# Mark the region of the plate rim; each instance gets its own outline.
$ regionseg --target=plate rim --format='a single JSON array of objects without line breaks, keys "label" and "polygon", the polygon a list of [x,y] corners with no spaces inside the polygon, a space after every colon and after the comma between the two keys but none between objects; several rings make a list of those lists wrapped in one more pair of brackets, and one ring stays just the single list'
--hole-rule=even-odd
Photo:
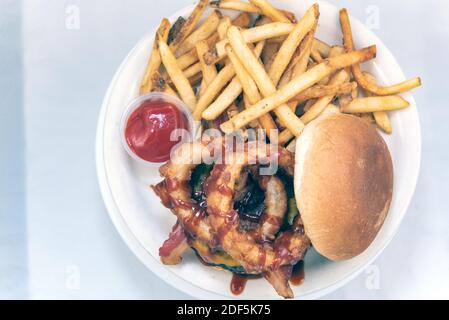
[{"label": "plate rim", "polygon": [[[97,122],[95,150],[97,177],[103,201],[107,212],[119,234],[128,247],[138,259],[142,263],[155,275],[174,288],[183,292],[191,297],[202,299],[239,299],[239,297],[230,297],[212,292],[204,288],[201,288],[192,284],[180,277],[169,277],[170,273],[157,261],[152,257],[153,263],[148,260],[148,252],[137,238],[132,232],[123,218],[115,202],[112,192],[108,183],[108,179],[105,166],[103,133],[105,128],[106,114],[113,90],[122,71],[129,60],[134,53],[146,40],[148,33],[146,33],[129,52],[121,62],[110,83],[102,102]],[[383,244],[377,252],[360,267],[355,267],[344,277],[324,287],[295,298],[296,299],[316,299],[324,296],[340,288],[352,280],[360,274],[379,257],[397,234],[408,211],[411,202],[414,196],[419,177],[422,159],[422,135],[420,119],[415,100],[412,94],[409,99],[411,104],[415,106],[417,132],[416,133],[418,141],[416,141],[417,155],[417,164],[410,180],[413,184],[411,193],[404,208],[404,212],[400,218],[397,228],[385,239]],[[400,76],[405,79],[404,73],[400,65],[391,51],[376,34],[355,17],[351,16],[354,24],[361,25],[375,36],[378,45],[382,46],[386,49],[393,59],[395,64],[399,67]],[[193,10],[195,4],[191,4],[171,14],[170,17],[183,16]],[[338,11],[338,7],[324,0],[317,0],[318,3],[332,8]],[[273,299],[280,299],[274,295]],[[149,33],[154,32],[155,28]]]}]

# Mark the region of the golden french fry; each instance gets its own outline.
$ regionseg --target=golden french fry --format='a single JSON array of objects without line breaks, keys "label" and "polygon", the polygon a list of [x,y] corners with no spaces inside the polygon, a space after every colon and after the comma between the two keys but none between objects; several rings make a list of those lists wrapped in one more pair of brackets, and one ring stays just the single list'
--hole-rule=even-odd
[{"label": "golden french fry", "polygon": [[[355,64],[357,65],[352,66],[352,72],[358,84],[364,89],[376,95],[385,96],[392,95],[408,91],[417,87],[421,86],[421,79],[417,77],[395,85],[387,87],[382,87],[376,84],[377,83],[372,83],[365,78],[359,64]],[[346,51],[350,52],[355,50],[352,33],[351,26],[348,13],[346,9],[342,9],[340,12],[340,21],[342,29],[343,34],[344,44]]]},{"label": "golden french fry", "polygon": [[[193,114],[194,119],[200,120],[203,112],[224,87],[235,75],[235,71],[232,65],[228,65],[222,69],[209,87],[205,91],[199,100],[196,108]],[[243,31],[244,35],[247,30],[252,32],[246,33],[248,38],[246,40],[250,39],[252,41],[246,41],[249,43],[264,41],[263,35],[267,35],[270,31],[273,35],[273,30],[265,29],[257,29],[257,27]],[[269,24],[259,27],[259,28],[263,28],[271,25],[275,33],[281,31],[286,34],[289,33],[284,30],[289,29],[291,32],[293,24],[277,23]],[[228,42],[227,38],[219,42],[225,46]],[[203,56],[206,63],[211,64],[207,59],[208,55],[207,54]],[[223,47],[224,52],[223,57],[226,56],[226,49]],[[257,40],[260,36],[263,39]],[[216,49],[219,45],[217,42]]]},{"label": "golden french fry", "polygon": [[402,109],[407,108],[410,104],[406,100],[399,96],[377,96],[371,97],[359,98],[355,99],[347,105],[342,108],[342,112],[347,113],[365,113],[381,111],[389,111]]},{"label": "golden french fry", "polygon": [[226,85],[235,75],[235,71],[232,65],[229,64],[220,71],[217,76],[212,82],[205,90],[202,96],[201,96],[193,113],[193,118],[196,120],[200,120],[203,112]]},{"label": "golden french fry", "polygon": [[317,50],[313,48],[312,48],[311,52],[311,56],[313,60],[317,63],[321,63],[324,60],[318,50]]},{"label": "golden french fry", "polygon": [[278,10],[282,12],[285,17],[287,17],[287,18],[291,23],[295,23],[297,22],[295,14],[293,12],[285,10]]},{"label": "golden french fry", "polygon": [[[314,103],[310,106],[303,116],[299,119],[306,125],[315,119],[321,114],[322,114],[335,97],[335,94],[331,94],[323,97],[319,99]],[[335,74],[329,82],[329,86],[337,86],[342,85],[349,81],[350,77],[346,70],[342,70]],[[294,136],[290,132],[284,131],[279,135],[279,143],[283,144],[288,141]],[[304,92],[308,90],[302,91]]]},{"label": "golden french fry", "polygon": [[[388,134],[392,134],[393,130],[392,125],[387,112],[383,111],[373,112],[374,119],[378,127],[386,133]],[[367,72],[364,72],[364,76],[367,81],[369,81],[373,83],[375,83],[375,77],[371,74]],[[372,93],[368,92],[366,92],[367,97],[368,96],[372,96]]]},{"label": "golden french fry", "polygon": [[[318,117],[332,101],[336,94],[331,94],[318,99],[310,108],[300,119],[306,124],[310,123],[310,122]],[[344,70],[342,70],[332,77],[329,83],[330,86],[337,86],[342,85],[350,79],[349,74]]]},{"label": "golden french fry", "polygon": [[[196,49],[194,48],[177,58],[178,64],[181,69],[184,70],[195,63],[199,60]],[[235,18],[232,22],[233,25],[241,27],[247,27],[250,22],[250,16],[246,13],[242,13]],[[214,46],[217,41],[219,40],[219,36],[217,32],[216,32],[206,39],[206,41],[209,47]]]},{"label": "golden french fry", "polygon": [[352,91],[357,88],[357,83],[353,82],[346,82],[344,83],[333,84],[325,85],[316,85],[302,92],[296,96],[293,100],[297,103],[302,103],[310,99],[319,98],[330,95],[335,96],[341,94],[351,94]]},{"label": "golden french fry", "polygon": [[287,67],[300,43],[309,32],[316,27],[318,21],[319,11],[319,7],[317,3],[307,10],[307,11],[294,28],[283,43],[278,52],[269,70],[268,74],[275,88],[277,87],[279,80]]},{"label": "golden french fry", "polygon": [[244,126],[251,121],[257,119],[262,115],[267,113],[279,106],[289,101],[295,96],[336,71],[345,68],[354,64],[363,62],[374,58],[376,53],[376,47],[373,46],[325,60],[323,63],[319,64],[301,75],[291,80],[289,84],[279,90],[274,94],[260,101],[248,109],[243,111],[233,118],[221,125],[223,132],[232,132]]},{"label": "golden french fry", "polygon": [[[228,30],[228,39],[235,53],[247,71],[256,83],[263,96],[268,97],[276,92],[276,88],[272,81],[266,72],[263,66],[246,44],[242,33],[235,27],[230,27]],[[276,108],[275,112],[277,116],[281,121],[294,135],[298,136],[302,132],[303,124],[289,107],[285,104],[281,104]],[[249,111],[250,109],[244,111]]]},{"label": "golden french fry", "polygon": [[390,134],[394,133],[393,132],[392,126],[387,112],[383,111],[373,112],[374,119],[378,127],[382,129],[385,133]]},{"label": "golden french fry", "polygon": [[165,80],[158,71],[153,77],[152,82],[153,82],[152,91],[157,92],[163,92],[173,96],[179,98],[179,97],[176,92]]},{"label": "golden french fry", "polygon": [[300,50],[299,54],[297,57],[296,61],[292,61],[292,65],[293,71],[292,76],[293,78],[303,73],[307,70],[308,64],[310,57],[313,44],[313,39],[315,32],[315,27],[304,39],[299,48]]},{"label": "golden french fry", "polygon": [[282,12],[271,5],[268,1],[264,0],[249,0],[250,3],[260,8],[261,12],[266,16],[273,21],[278,22],[290,22],[290,21]]},{"label": "golden french fry", "polygon": [[[286,35],[290,33],[293,29],[295,25],[291,23],[285,23],[275,22],[244,30],[243,29],[242,34],[246,43],[254,43],[258,42],[272,38]],[[218,42],[214,48],[208,52],[205,56],[205,60],[207,64],[212,64],[217,62],[226,56],[225,46],[229,40],[225,39]]]},{"label": "golden french fry", "polygon": [[175,97],[178,98],[179,98],[177,94],[171,86],[167,84],[164,89],[163,92],[170,95]]},{"label": "golden french fry", "polygon": [[205,88],[210,85],[217,75],[218,73],[216,69],[215,65],[207,65],[204,61],[203,57],[206,52],[208,51],[209,47],[206,41],[205,42],[204,40],[197,43],[196,48],[197,54],[199,58],[200,62],[201,69],[203,77],[203,81],[204,87],[201,87],[200,93],[200,97],[204,92]]},{"label": "golden french fry", "polygon": [[[314,31],[310,31],[296,50],[296,51],[286,70],[280,80],[278,86],[280,88],[284,87],[293,78],[301,74],[307,70],[308,63],[310,55],[311,46],[313,42]],[[289,103],[290,107],[294,112],[298,103]]]},{"label": "golden french fry", "polygon": [[340,46],[333,46],[329,51],[328,57],[334,57],[345,53],[346,52],[344,48]]},{"label": "golden french fry", "polygon": [[[233,104],[237,97],[241,94],[242,90],[242,85],[238,77],[234,77],[227,87],[223,91],[216,99],[207,109],[202,112],[202,118],[207,120],[211,120],[215,119],[221,115],[229,106]],[[265,42],[260,42],[254,50],[254,54],[258,57],[261,53]],[[233,63],[234,69],[236,73],[238,71]]]},{"label": "golden french fry", "polygon": [[[290,66],[291,70],[291,74],[289,80],[286,79],[278,84],[280,88],[281,88],[287,84],[290,79],[297,77],[303,73],[307,70],[308,64],[310,57],[313,43],[313,39],[315,32],[315,28],[311,31],[310,31],[301,44],[298,49],[300,50],[298,55],[293,59]],[[293,112],[295,112],[298,104],[296,101],[287,103]],[[285,72],[289,72],[289,69],[288,70]]]},{"label": "golden french fry", "polygon": [[[199,62],[197,62],[189,67],[183,71],[184,77],[190,80],[191,78],[195,77],[195,79],[198,74],[202,77],[201,71],[202,72],[201,66]],[[170,77],[166,72],[164,75],[164,79],[166,82],[171,84],[172,83],[172,79]]]},{"label": "golden french fry", "polygon": [[[194,48],[177,58],[178,64],[181,69],[184,70],[199,61],[197,53],[195,48]],[[213,34],[205,40],[209,47],[215,45],[215,43],[219,40],[218,33],[214,32],[216,33]]]},{"label": "golden french fry", "polygon": [[152,90],[153,78],[155,74],[159,70],[161,63],[161,58],[159,52],[158,41],[160,37],[163,41],[167,41],[168,35],[170,28],[170,23],[168,19],[164,18],[161,23],[156,33],[156,34],[152,50],[146,68],[143,79],[140,86],[140,94],[144,94],[149,92]]},{"label": "golden french fry", "polygon": [[201,72],[202,72],[201,64],[198,62],[184,70],[183,73],[186,78],[190,78]]},{"label": "golden french fry", "polygon": [[242,11],[243,12],[254,13],[261,14],[261,10],[258,7],[246,2],[235,0],[236,1],[230,0],[219,0],[217,1],[211,1],[209,5],[216,8],[228,10]]},{"label": "golden french fry", "polygon": [[[249,108],[251,105],[246,94],[243,94],[243,105],[245,109]],[[257,129],[261,127],[258,120],[255,120],[251,122],[247,125],[251,128],[256,129]]]},{"label": "golden french fry", "polygon": [[215,11],[208,16],[204,22],[183,41],[178,47],[176,51],[176,55],[178,57],[194,48],[196,44],[200,41],[204,40],[211,36],[217,29],[222,15],[219,11]]},{"label": "golden french fry", "polygon": [[216,98],[214,102],[209,105],[207,109],[202,112],[202,118],[206,120],[211,120],[215,119],[221,115],[229,106],[233,104],[242,91],[242,87],[240,83],[235,76],[230,83],[226,87],[220,95]]},{"label": "golden french fry", "polygon": [[[237,0],[219,0],[217,1],[211,1],[209,5],[216,8],[228,10],[232,10],[250,13],[263,14],[262,10],[257,6],[253,5],[253,4]],[[277,9],[279,11],[292,22],[295,22],[295,15],[291,12],[283,10]]]},{"label": "golden french fry", "polygon": [[176,52],[179,46],[192,32],[198,23],[200,19],[208,4],[209,0],[200,0],[196,7],[194,9],[192,13],[182,26],[178,33],[174,37],[170,44],[170,48],[172,52]]},{"label": "golden french fry", "polygon": [[293,68],[287,68],[287,69],[282,76],[279,82],[278,87],[281,88],[287,84],[289,83],[292,78],[293,72]]},{"label": "golden french fry", "polygon": [[327,58],[329,57],[329,53],[331,49],[331,46],[330,46],[324,42],[316,38],[315,37],[313,44],[313,49],[317,51],[323,58]]},{"label": "golden french fry", "polygon": [[220,40],[222,40],[226,38],[227,29],[232,25],[231,19],[230,18],[226,16],[220,22],[217,30],[219,37]]},{"label": "golden french fry", "polygon": [[[258,102],[261,98],[261,97],[256,84],[244,67],[229,45],[226,46],[229,59],[234,66],[238,78],[242,86],[244,92],[245,108],[247,108],[252,105]],[[266,114],[258,119],[261,126],[269,135],[273,130],[277,129],[275,122],[269,114]]]},{"label": "golden french fry", "polygon": [[187,78],[179,67],[175,57],[168,46],[163,40],[159,40],[159,49],[162,61],[165,68],[177,90],[182,99],[191,110],[194,110],[196,105],[196,97],[194,92]]},{"label": "golden french fry", "polygon": [[182,71],[183,70],[184,70],[195,63],[198,62],[198,56],[196,50],[197,49],[193,49],[188,52],[177,58],[178,65]]}]

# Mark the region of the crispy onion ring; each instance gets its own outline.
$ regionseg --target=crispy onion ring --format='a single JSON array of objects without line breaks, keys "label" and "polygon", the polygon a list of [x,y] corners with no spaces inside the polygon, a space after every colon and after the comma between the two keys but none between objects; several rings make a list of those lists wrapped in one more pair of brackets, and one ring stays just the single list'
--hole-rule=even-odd
[{"label": "crispy onion ring", "polygon": [[[202,162],[204,156],[211,156],[211,143],[196,142],[182,145],[167,164],[161,167],[160,172],[165,179],[153,188],[165,206],[177,216],[178,220],[169,236],[160,249],[161,261],[165,264],[180,264],[184,252],[189,248],[190,241],[196,239],[206,244],[211,248],[222,249],[233,259],[243,267],[248,274],[262,274],[280,295],[287,298],[294,297],[289,282],[293,265],[302,258],[310,243],[304,232],[301,220],[297,219],[293,227],[274,239],[280,228],[286,211],[287,201],[285,186],[277,176],[260,176],[257,180],[261,188],[265,193],[265,209],[256,232],[246,233],[238,230],[238,215],[233,209],[233,189],[239,179],[242,168],[251,163],[278,163],[288,175],[293,176],[294,160],[292,154],[284,149],[272,147],[263,143],[248,143],[243,151],[235,151],[231,160],[227,158],[225,164],[216,164],[205,185],[209,217],[204,210],[191,196],[192,192],[189,183],[193,169]],[[222,140],[212,144],[212,150],[216,150],[218,144],[224,150]]]},{"label": "crispy onion ring", "polygon": [[266,144],[249,145],[243,152],[236,152],[235,157],[225,165],[221,164],[216,164],[207,182],[207,209],[209,216],[209,223],[216,234],[221,245],[227,253],[241,264],[250,273],[260,273],[274,271],[285,265],[293,265],[301,259],[310,245],[310,241],[305,234],[301,219],[297,219],[293,228],[283,233],[271,244],[260,244],[251,236],[239,230],[239,215],[233,208],[233,190],[243,168],[250,163],[259,162],[271,162],[276,161],[288,174],[292,175],[294,167],[294,159],[290,152],[280,148],[274,149]]},{"label": "crispy onion ring", "polygon": [[275,236],[278,232],[283,222],[287,209],[287,196],[284,184],[282,183],[281,179],[276,176],[262,176],[258,178],[260,188],[265,192],[265,209],[259,223],[259,228],[256,230],[255,237],[259,238],[262,242],[266,240],[274,240]]},{"label": "crispy onion ring", "polygon": [[175,152],[171,160],[166,164],[160,168],[160,173],[164,180],[153,188],[157,195],[161,198],[164,205],[169,208],[177,216],[180,223],[189,236],[196,238],[213,245],[216,243],[214,235],[212,234],[205,210],[191,197],[191,188],[189,184],[192,171],[202,160],[204,156],[209,155],[211,152],[208,144],[200,142],[194,142],[181,145]]}]

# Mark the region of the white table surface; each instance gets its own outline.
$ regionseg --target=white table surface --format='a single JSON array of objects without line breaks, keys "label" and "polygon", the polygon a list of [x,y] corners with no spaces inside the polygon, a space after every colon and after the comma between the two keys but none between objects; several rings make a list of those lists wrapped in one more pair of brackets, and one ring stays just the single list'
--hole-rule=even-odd
[{"label": "white table surface", "polygon": [[[94,157],[96,124],[103,96],[116,69],[127,53],[149,28],[157,24],[161,17],[189,4],[192,0],[155,1],[151,0],[26,0],[22,1],[0,0],[0,84],[2,96],[0,107],[0,298],[115,299],[181,299],[190,297],[164,283],[144,267],[128,249],[114,228],[104,207],[97,183]],[[423,144],[422,170],[415,197],[398,234],[373,266],[347,285],[325,298],[335,299],[449,298],[449,173],[446,166],[449,161],[449,110],[447,106],[448,88],[447,83],[449,47],[449,2],[445,0],[376,0],[364,1],[332,0],[337,6],[347,6],[352,14],[370,24],[373,12],[379,12],[379,28],[375,31],[393,52],[408,76],[422,75],[424,86],[415,92],[422,122]],[[73,8],[80,10],[80,30],[66,29],[66,18]],[[373,287],[373,277],[378,276],[379,283]]]}]

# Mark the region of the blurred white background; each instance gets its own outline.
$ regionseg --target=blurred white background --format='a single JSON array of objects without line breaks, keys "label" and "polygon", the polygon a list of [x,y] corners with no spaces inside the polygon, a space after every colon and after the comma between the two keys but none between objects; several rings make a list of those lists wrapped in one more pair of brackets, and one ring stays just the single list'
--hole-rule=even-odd
[{"label": "blurred white background", "polygon": [[[128,52],[146,32],[157,24],[161,18],[193,2],[189,0],[156,1],[152,0],[0,0],[0,241],[0,298],[46,298],[179,299],[189,297],[164,283],[142,265],[121,240],[105,210],[97,183],[94,154],[96,123],[104,93],[115,71]],[[390,245],[372,266],[346,286],[326,297],[332,299],[370,299],[449,298],[449,206],[447,200],[449,188],[449,173],[446,166],[449,161],[449,109],[446,102],[449,46],[449,2],[445,0],[375,0],[365,1],[331,0],[338,7],[346,6],[354,16],[368,24],[372,10],[378,10],[380,19],[376,33],[394,53],[407,76],[421,75],[425,85],[414,93],[420,112],[423,135],[423,154],[421,174],[415,195],[401,229]],[[66,15],[79,9],[80,28],[76,31],[66,27]],[[372,276],[379,273],[379,287],[370,285]]]}]

